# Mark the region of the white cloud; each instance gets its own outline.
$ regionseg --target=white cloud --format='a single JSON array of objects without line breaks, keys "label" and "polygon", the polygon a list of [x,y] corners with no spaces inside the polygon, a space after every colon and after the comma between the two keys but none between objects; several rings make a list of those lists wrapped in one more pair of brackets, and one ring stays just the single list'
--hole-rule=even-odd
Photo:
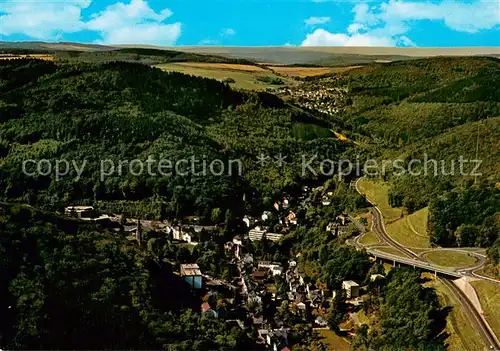
[{"label": "white cloud", "polygon": [[357,33],[361,30],[367,29],[366,28],[366,26],[362,24],[358,23],[351,23],[353,24],[349,25],[347,29],[348,33],[352,34]]},{"label": "white cloud", "polygon": [[173,14],[166,8],[158,12],[151,9],[147,2],[143,0],[132,0],[127,4],[119,2],[109,6],[105,9],[97,14],[93,15],[91,20],[87,22],[86,27],[91,30],[98,31],[101,35],[103,39],[98,42],[109,44],[142,44],[165,45],[165,46],[174,45],[181,33],[181,23],[179,22],[168,24],[162,23]]},{"label": "white cloud", "polygon": [[130,43],[164,45],[174,45],[181,33],[181,22],[165,23],[165,20],[172,16],[172,12],[166,8],[157,12],[152,9],[145,0],[132,0],[128,3],[118,2],[109,6],[102,11],[91,15],[89,21],[85,22],[82,18],[82,10],[87,9],[91,3],[91,0],[39,0],[35,1],[17,0],[3,0],[0,4],[0,20],[0,35],[23,34],[31,38],[50,41],[63,39],[64,33],[73,33],[85,30],[96,31],[101,35],[100,43],[119,44]]},{"label": "white cloud", "polygon": [[352,46],[394,46],[398,45],[407,46],[417,46],[407,35],[415,21],[441,21],[452,30],[473,33],[481,30],[497,28],[500,24],[500,4],[498,0],[478,0],[466,2],[455,0],[443,0],[437,3],[419,1],[389,0],[376,6],[365,3],[356,4],[353,8],[354,20],[346,29],[346,33],[331,33],[324,30],[317,30],[308,34],[302,44],[306,46],[319,45]]},{"label": "white cloud", "polygon": [[354,6],[353,11],[355,15],[354,20],[355,23],[362,23],[366,25],[371,26],[376,25],[379,21],[379,20],[376,15],[373,14],[372,11],[374,8],[365,3],[361,3]]},{"label": "white cloud", "polygon": [[30,1],[31,2],[23,1],[13,0],[0,2],[0,12],[5,14],[0,15],[0,34],[4,35],[21,34],[40,40],[57,40],[64,33],[78,32],[85,26],[81,19],[81,11],[90,5],[91,0],[73,0],[53,2],[48,0]]},{"label": "white cloud", "polygon": [[217,45],[220,43],[216,40],[208,39],[204,39],[199,42],[199,45]]},{"label": "white cloud", "polygon": [[145,44],[169,46],[174,45],[181,32],[181,24],[179,23],[168,24],[148,23],[143,23],[141,24],[137,24],[133,26],[128,26],[117,28],[105,33],[104,39],[101,43],[118,44]]},{"label": "white cloud", "polygon": [[383,46],[395,46],[397,42],[392,37],[383,37],[366,34],[359,34],[349,35],[342,33],[331,33],[323,29],[318,29],[307,35],[305,40],[302,42],[301,46]]},{"label": "white cloud", "polygon": [[411,39],[404,35],[399,37],[399,43],[403,46],[417,47],[416,46],[416,45]]},{"label": "white cloud", "polygon": [[323,24],[327,23],[332,19],[329,17],[309,17],[308,19],[304,20],[305,24],[311,26]]},{"label": "white cloud", "polygon": [[231,28],[227,28],[222,31],[222,36],[233,36],[237,33],[236,32],[235,30]]},{"label": "white cloud", "polygon": [[500,25],[500,3],[496,0],[478,0],[470,2],[447,0],[437,3],[410,1],[391,0],[382,4],[378,7],[370,10],[369,15],[375,17],[384,22],[403,22],[423,20],[443,21],[445,25],[454,30],[473,33],[485,29],[490,29],[496,26]]}]

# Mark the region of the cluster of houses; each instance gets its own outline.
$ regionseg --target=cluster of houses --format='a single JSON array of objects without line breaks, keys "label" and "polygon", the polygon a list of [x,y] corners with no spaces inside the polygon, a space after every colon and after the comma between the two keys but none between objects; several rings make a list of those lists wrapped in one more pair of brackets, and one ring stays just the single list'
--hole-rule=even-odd
[{"label": "cluster of houses", "polygon": [[287,86],[274,91],[274,93],[285,98],[290,99],[295,103],[302,107],[312,110],[318,111],[325,114],[332,115],[338,114],[345,105],[347,97],[347,88],[336,86],[337,80],[331,76],[314,82],[305,82],[301,84],[292,86]]},{"label": "cluster of houses", "polygon": [[[216,279],[204,274],[196,263],[180,264],[178,274],[191,288],[193,292],[206,295],[219,294],[224,297],[224,312],[218,304],[205,300],[200,306],[200,312],[215,318],[221,318],[222,314],[227,322],[233,322],[243,329],[254,328],[258,333],[258,340],[268,348],[277,351],[288,351],[290,326],[275,320],[267,320],[263,317],[262,305],[270,296],[271,302],[277,306],[286,305],[303,320],[318,328],[327,327],[326,312],[333,302],[337,292],[329,290],[325,284],[306,282],[305,275],[300,271],[295,259],[278,262],[256,260],[251,253],[246,251],[246,243],[264,240],[279,241],[294,227],[298,225],[298,219],[293,207],[295,201],[288,196],[284,196],[274,204],[270,211],[264,211],[259,217],[243,216],[242,221],[247,230],[245,234],[236,235],[232,240],[225,243],[224,248],[227,254],[234,257],[231,262],[232,272],[227,280]],[[110,222],[113,229],[135,235],[140,243],[142,225],[150,226],[169,235],[172,240],[194,245],[211,239],[218,226],[207,226],[196,224],[175,224],[164,221],[153,224],[147,221],[133,220],[123,223],[120,218],[100,214],[90,206],[71,206],[65,209],[65,214],[85,221],[102,222]],[[349,218],[346,214],[342,214],[326,225],[326,231],[334,236],[340,236],[348,230]],[[342,283],[342,288],[350,301],[360,302],[360,286],[355,281],[347,280]],[[313,194],[323,193],[321,188],[312,189],[305,186],[296,206],[305,208],[311,205]],[[324,207],[330,205],[330,199],[333,194],[331,192],[316,198]],[[280,291],[277,290],[278,281],[280,285]]]},{"label": "cluster of houses", "polygon": [[213,231],[218,227],[214,226],[210,226],[182,224],[176,225],[165,225],[163,229],[165,233],[171,236],[172,240],[182,241],[193,245],[197,245],[201,242],[208,241],[212,236]]},{"label": "cluster of houses", "polygon": [[98,211],[92,206],[69,206],[65,208],[65,215],[70,217],[77,218],[81,220],[90,222],[103,223],[110,221],[111,217],[105,214],[102,214]]}]

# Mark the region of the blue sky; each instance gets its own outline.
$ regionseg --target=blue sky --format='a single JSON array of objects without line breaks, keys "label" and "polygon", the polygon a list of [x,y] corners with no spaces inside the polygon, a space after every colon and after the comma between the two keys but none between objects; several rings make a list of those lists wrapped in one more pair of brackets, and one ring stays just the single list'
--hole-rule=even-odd
[{"label": "blue sky", "polygon": [[261,46],[301,45],[306,46],[405,46],[432,47],[483,46],[500,46],[500,0],[386,0],[380,1],[330,0],[123,0],[0,0],[0,40],[9,41],[36,40],[47,41],[68,41],[107,44],[148,44],[169,46],[198,45]]}]

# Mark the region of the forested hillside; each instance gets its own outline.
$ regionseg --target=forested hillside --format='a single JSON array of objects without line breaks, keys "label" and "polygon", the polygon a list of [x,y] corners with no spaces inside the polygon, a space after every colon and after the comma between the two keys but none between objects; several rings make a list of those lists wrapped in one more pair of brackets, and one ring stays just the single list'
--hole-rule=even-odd
[{"label": "forested hillside", "polygon": [[420,141],[424,138],[438,135],[453,127],[491,117],[500,115],[500,96],[498,91],[500,71],[500,63],[499,59],[474,57],[464,58],[440,57],[436,58],[394,62],[389,64],[374,65],[350,71],[344,74],[342,83],[348,85],[352,103],[344,112],[348,124],[356,131],[382,139],[387,146],[404,144]]},{"label": "forested hillside", "polygon": [[[498,183],[500,179],[500,152],[499,148],[500,130],[500,60],[493,58],[469,57],[439,57],[371,66],[353,70],[343,74],[341,82],[349,87],[350,105],[345,108],[342,115],[346,124],[345,128],[357,132],[360,140],[366,142],[371,153],[380,160],[402,160],[401,165],[407,170],[412,166],[412,172],[397,174],[396,169],[390,165],[382,178],[390,183],[389,195],[391,204],[395,207],[403,206],[410,213],[430,204],[429,233],[434,244],[446,246],[492,246],[499,237],[500,203]],[[467,161],[460,167],[460,158]],[[495,249],[490,251],[491,258]]]},{"label": "forested hillside", "polygon": [[[83,63],[56,65],[50,62],[24,60],[2,61],[0,66],[2,119],[0,126],[0,150],[2,169],[0,180],[3,200],[22,202],[53,209],[68,204],[118,200],[141,201],[161,198],[163,213],[210,215],[211,209],[216,208],[237,210],[244,193],[259,195],[262,191],[272,189],[279,190],[291,185],[299,175],[300,167],[289,164],[282,176],[271,163],[268,167],[257,167],[256,158],[261,152],[271,156],[278,152],[293,153],[295,159],[300,160],[300,150],[334,154],[344,151],[345,146],[331,138],[328,123],[317,120],[301,111],[287,106],[277,97],[264,93],[245,93],[234,91],[227,85],[212,80],[165,72],[139,64],[119,62],[100,64],[87,64]],[[227,165],[230,159],[241,160],[246,169],[241,175],[234,169],[233,175],[182,176],[176,173],[169,176],[134,176],[127,172],[121,176],[114,174],[104,179],[98,178],[102,160],[110,160],[115,164],[121,161],[137,159],[146,161],[149,156],[174,162],[180,159],[223,160]],[[54,174],[27,176],[22,171],[22,160],[41,160],[49,159],[53,163],[59,159],[86,161],[86,166],[78,181],[74,169],[62,179],[54,182]],[[155,213],[145,210],[142,216],[157,218],[161,217],[159,205]]]},{"label": "forested hillside", "polygon": [[[0,315],[0,344],[7,349],[153,349],[168,348],[178,350],[237,349],[256,348],[239,328],[232,329],[220,321],[203,317],[192,311],[198,311],[201,302],[191,294],[189,286],[167,267],[161,267],[149,250],[141,250],[136,243],[114,233],[99,231],[91,226],[36,210],[30,207],[0,204]],[[175,249],[164,240],[162,245],[152,238],[162,256],[175,255]]]}]

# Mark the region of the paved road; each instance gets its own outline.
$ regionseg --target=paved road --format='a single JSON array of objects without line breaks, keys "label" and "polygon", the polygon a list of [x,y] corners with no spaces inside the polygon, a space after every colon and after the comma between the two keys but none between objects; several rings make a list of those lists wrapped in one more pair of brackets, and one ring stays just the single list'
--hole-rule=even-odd
[{"label": "paved road", "polygon": [[448,288],[456,297],[459,303],[464,311],[467,315],[469,320],[473,324],[475,328],[479,333],[485,344],[493,350],[500,350],[500,344],[493,333],[490,331],[491,329],[484,320],[479,314],[476,309],[471,302],[464,292],[455,285],[451,280],[443,278],[439,278]]},{"label": "paved road", "polygon": [[[500,350],[500,344],[486,322],[474,307],[472,303],[466,295],[455,285],[451,279],[445,278],[439,278],[451,291],[457,298],[464,311],[474,326],[479,332],[485,344],[491,349]],[[373,206],[372,210],[373,224],[372,229],[382,242],[398,250],[408,258],[401,258],[397,261],[411,266],[407,259],[418,261],[423,264],[427,263],[419,255],[393,240],[387,233],[383,219],[383,215],[376,205],[372,204]],[[461,269],[458,273],[461,275],[471,275],[478,276],[472,272],[480,267],[476,266],[468,269]],[[456,271],[445,270],[451,275],[456,276]],[[356,244],[362,246],[359,242],[359,236],[356,240]],[[356,180],[356,190],[361,193],[358,188]],[[394,260],[398,257],[394,255]],[[484,265],[484,259],[481,264]]]}]

